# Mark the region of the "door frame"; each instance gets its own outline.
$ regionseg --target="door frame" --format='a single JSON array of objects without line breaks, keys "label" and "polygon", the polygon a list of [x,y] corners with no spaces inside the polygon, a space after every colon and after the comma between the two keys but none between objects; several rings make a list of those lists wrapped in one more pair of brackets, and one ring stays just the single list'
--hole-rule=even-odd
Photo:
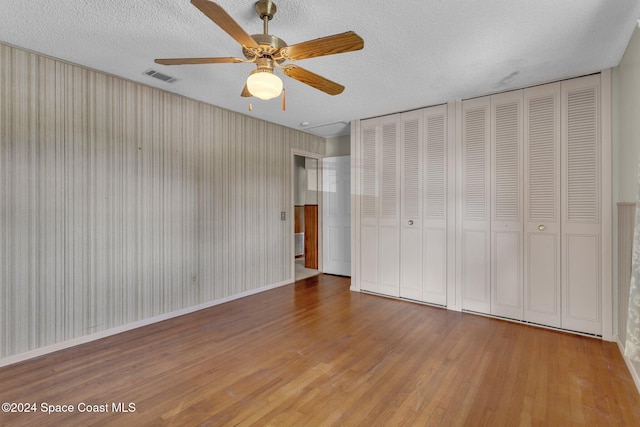
[{"label": "door frame", "polygon": [[310,152],[294,148],[292,147],[290,157],[290,200],[288,208],[288,217],[290,218],[289,235],[291,255],[290,260],[290,270],[292,282],[295,282],[295,226],[294,222],[295,188],[295,156],[299,156],[316,159],[318,163],[317,173],[318,195],[318,222],[317,226],[318,246],[318,271],[322,272],[323,267],[322,256],[323,247],[322,220],[322,167],[322,159],[326,156],[319,154]]}]

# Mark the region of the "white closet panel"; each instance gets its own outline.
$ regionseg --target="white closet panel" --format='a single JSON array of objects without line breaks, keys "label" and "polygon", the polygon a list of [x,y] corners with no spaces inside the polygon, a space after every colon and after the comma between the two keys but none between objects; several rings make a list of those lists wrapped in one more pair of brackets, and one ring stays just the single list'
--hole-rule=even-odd
[{"label": "white closet panel", "polygon": [[399,258],[400,181],[400,147],[398,143],[400,133],[399,114],[361,122],[360,148],[361,172],[360,187],[361,200],[360,219],[360,237],[361,241],[360,260],[360,283],[361,289],[392,296],[399,296]]},{"label": "white closet panel", "polygon": [[490,96],[462,102],[462,193],[461,197],[462,219],[461,240],[462,272],[462,305],[463,309],[485,313],[490,313],[490,177],[489,169],[490,163]]},{"label": "white closet panel", "polygon": [[554,83],[524,90],[524,194],[524,264],[525,268],[524,281],[524,317],[526,321],[557,327],[561,327],[560,225],[560,83]]},{"label": "white closet panel", "polygon": [[379,223],[379,244],[380,292],[386,295],[399,296],[399,273],[400,231],[399,227],[400,213],[400,144],[398,144],[400,134],[399,115],[380,118],[380,159],[378,165],[380,172],[380,200]]},{"label": "white closet panel", "polygon": [[436,304],[446,305],[447,268],[447,195],[448,158],[447,145],[448,138],[447,131],[447,109],[445,105],[424,109],[424,159],[422,168],[424,172],[423,243],[423,301]]},{"label": "white closet panel", "polygon": [[522,188],[522,146],[523,136],[522,113],[523,91],[514,91],[491,97],[491,241],[491,314],[519,320],[523,320],[523,224],[522,207],[523,203]]},{"label": "white closet panel", "polygon": [[359,149],[361,179],[359,192],[360,196],[360,286],[363,290],[379,292],[378,277],[378,212],[377,177],[376,121],[370,121],[361,122],[360,151]]},{"label": "white closet panel", "polygon": [[561,195],[562,217],[562,276],[563,282],[562,303],[562,328],[596,334],[601,334],[601,264],[600,249],[601,245],[600,202],[601,193],[600,176],[600,120],[599,89],[600,75],[595,75],[562,82],[561,108],[563,117],[561,137],[562,157],[562,191]]},{"label": "white closet panel", "polygon": [[401,126],[400,145],[402,158],[401,177],[402,186],[401,191],[401,226],[400,297],[422,301],[423,297],[422,229],[422,201],[423,187],[422,183],[423,167],[421,160],[423,151],[423,110],[401,114]]}]

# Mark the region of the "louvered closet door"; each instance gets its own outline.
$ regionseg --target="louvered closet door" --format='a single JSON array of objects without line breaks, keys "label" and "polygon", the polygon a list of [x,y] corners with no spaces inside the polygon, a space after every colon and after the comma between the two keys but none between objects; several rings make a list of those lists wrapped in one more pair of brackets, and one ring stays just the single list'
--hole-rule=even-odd
[{"label": "louvered closet door", "polygon": [[446,305],[447,263],[447,188],[448,160],[447,145],[447,109],[444,105],[429,108],[424,111],[424,123],[423,182],[423,253],[422,257],[423,271],[423,301],[435,304]]},{"label": "louvered closet door", "polygon": [[566,81],[561,84],[562,129],[561,136],[562,158],[562,275],[563,281],[562,302],[562,327],[566,329],[601,335],[601,219],[600,208],[601,204],[600,163],[601,150],[600,135],[599,75]]},{"label": "louvered closet door", "polygon": [[360,160],[359,165],[360,183],[358,191],[360,198],[360,267],[359,276],[361,289],[373,292],[379,292],[378,255],[379,242],[378,235],[378,190],[377,165],[378,161],[377,148],[377,119],[361,121],[359,149],[358,155]]},{"label": "louvered closet door", "polygon": [[379,171],[379,210],[378,214],[379,236],[378,258],[379,268],[379,292],[386,295],[399,297],[400,227],[400,144],[400,114],[379,118],[380,123],[378,136],[379,140],[379,158],[377,166]]},{"label": "louvered closet door", "polygon": [[489,123],[490,113],[490,96],[462,102],[462,192],[461,209],[462,213],[461,246],[461,257],[462,305],[463,309],[485,313],[490,313],[490,177],[489,169],[490,163],[490,127]]},{"label": "louvered closet door", "polygon": [[423,143],[423,111],[415,111],[401,114],[401,135],[400,139],[401,151],[401,218],[400,225],[401,229],[400,274],[400,297],[423,301],[422,228],[422,201],[423,187],[422,183],[423,167],[422,163]]},{"label": "louvered closet door", "polygon": [[522,108],[523,92],[520,90],[491,97],[491,241],[491,314],[519,320],[523,320],[523,221],[522,208],[523,204],[522,187],[522,149],[523,143]]},{"label": "louvered closet door", "polygon": [[561,327],[561,313],[560,218],[560,83],[554,83],[524,90],[524,190],[525,194],[524,213],[524,320],[531,322],[556,327]]}]

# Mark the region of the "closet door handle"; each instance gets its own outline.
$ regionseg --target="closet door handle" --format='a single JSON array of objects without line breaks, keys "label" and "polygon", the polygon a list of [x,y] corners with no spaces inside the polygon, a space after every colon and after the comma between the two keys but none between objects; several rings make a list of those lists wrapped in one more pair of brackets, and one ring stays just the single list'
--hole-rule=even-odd
[{"label": "closet door handle", "polygon": [[540,231],[544,231],[545,227],[545,225],[541,224],[539,225],[538,226],[538,230]]},{"label": "closet door handle", "polygon": [[413,220],[409,220],[408,223],[408,225],[413,225],[414,224]]}]

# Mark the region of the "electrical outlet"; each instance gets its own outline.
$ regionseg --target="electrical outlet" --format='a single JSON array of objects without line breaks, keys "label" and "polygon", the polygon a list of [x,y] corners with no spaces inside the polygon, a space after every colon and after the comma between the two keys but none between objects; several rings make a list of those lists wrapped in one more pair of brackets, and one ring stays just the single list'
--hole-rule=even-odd
[{"label": "electrical outlet", "polygon": [[285,221],[286,219],[286,212],[282,211],[284,212],[281,212],[281,221]]}]

